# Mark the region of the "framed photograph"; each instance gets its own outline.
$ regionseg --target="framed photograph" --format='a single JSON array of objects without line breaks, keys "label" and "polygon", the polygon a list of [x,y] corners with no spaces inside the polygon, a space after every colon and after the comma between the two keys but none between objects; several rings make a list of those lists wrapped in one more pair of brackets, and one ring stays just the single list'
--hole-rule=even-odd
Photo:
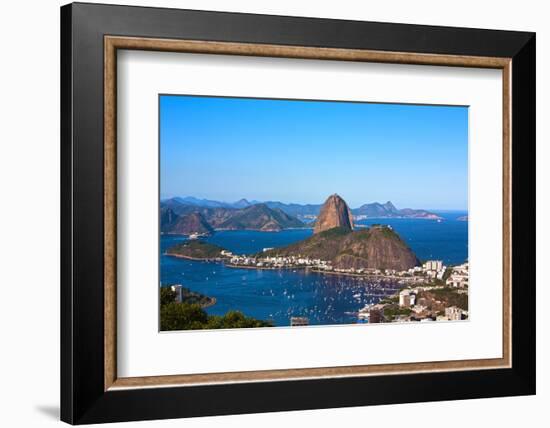
[{"label": "framed photograph", "polygon": [[61,141],[62,169],[61,418],[72,424],[122,421],[535,394],[535,37],[533,33],[75,3],[61,8]]}]

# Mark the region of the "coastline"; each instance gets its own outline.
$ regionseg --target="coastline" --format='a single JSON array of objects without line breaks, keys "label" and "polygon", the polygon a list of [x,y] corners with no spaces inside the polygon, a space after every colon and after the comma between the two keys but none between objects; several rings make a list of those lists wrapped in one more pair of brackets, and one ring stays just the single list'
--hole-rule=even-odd
[{"label": "coastline", "polygon": [[252,270],[250,269],[259,270],[286,270],[284,271],[293,270],[298,270],[296,269],[304,270],[308,268],[304,266],[282,267],[264,267],[241,265],[237,265],[229,263],[224,263],[225,266],[230,268],[239,269],[247,269]]},{"label": "coastline", "polygon": [[217,301],[216,297],[205,296],[208,297],[211,301],[209,303],[201,304],[201,308],[205,309],[215,305],[217,302]]},{"label": "coastline", "polygon": [[286,271],[295,270],[308,270],[314,273],[338,276],[343,276],[359,278],[380,279],[410,281],[414,281],[415,277],[403,277],[392,275],[366,274],[330,271],[318,269],[308,266],[273,267],[256,266],[246,265],[237,265],[229,263],[223,258],[201,258],[165,252],[164,255],[200,262],[208,262],[221,263],[228,268],[237,269],[260,270],[282,270]]},{"label": "coastline", "polygon": [[188,256],[184,255],[165,252],[164,255],[179,258],[195,261],[206,262],[223,262],[222,258],[201,258]]},{"label": "coastline", "polygon": [[317,269],[307,266],[275,267],[254,266],[246,265],[237,265],[228,263],[222,258],[200,258],[168,253],[163,253],[166,255],[178,258],[201,262],[208,262],[221,263],[228,268],[237,269],[260,270],[278,270],[283,271],[300,270],[304,270],[323,275],[344,276],[349,277],[388,280],[399,280],[408,282],[412,281],[416,278],[410,277],[403,277],[392,275],[361,274],[357,273],[339,272]]},{"label": "coastline", "polygon": [[329,271],[312,268],[309,268],[312,272],[322,274],[332,275],[339,276],[345,276],[363,278],[380,279],[397,280],[401,280],[406,281],[415,279],[412,277],[403,277],[392,275],[387,275],[365,274],[342,272]]},{"label": "coastline", "polygon": [[289,230],[303,230],[312,229],[312,227],[296,227],[294,228],[270,229],[263,230],[261,229],[252,229],[248,228],[244,229],[240,229],[220,228],[214,228],[215,233],[216,232],[225,232],[223,231],[235,232],[250,231],[268,233],[276,233]]},{"label": "coastline", "polygon": [[[246,231],[268,233],[277,233],[285,231],[300,230],[312,230],[314,227],[308,224],[303,227],[295,227],[276,229],[270,229],[266,230],[250,228],[239,229],[225,228],[214,228],[214,231],[210,233],[205,233],[200,236],[203,237],[210,237],[216,232],[242,232]],[[372,226],[370,225],[357,223],[361,221],[382,220],[427,220],[438,221],[447,220],[442,216],[431,217],[398,216],[388,216],[386,217],[369,217],[359,220],[354,220],[354,227],[359,228],[367,228]],[[190,237],[192,234],[167,232],[160,232],[160,235]],[[463,220],[455,219],[458,221],[469,221],[467,220]]]}]

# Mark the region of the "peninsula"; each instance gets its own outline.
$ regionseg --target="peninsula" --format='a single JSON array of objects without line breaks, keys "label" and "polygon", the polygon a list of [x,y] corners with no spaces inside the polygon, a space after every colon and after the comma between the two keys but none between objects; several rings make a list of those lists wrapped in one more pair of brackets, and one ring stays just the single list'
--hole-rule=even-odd
[{"label": "peninsula", "polygon": [[354,231],[350,211],[345,201],[339,195],[335,194],[329,197],[321,209],[321,213],[314,227],[314,235],[309,238],[282,248],[277,248],[264,252],[264,256],[309,258],[322,260],[330,263],[333,268],[348,269],[377,269],[406,270],[420,264],[419,260],[413,252],[390,226],[373,225],[369,228]]},{"label": "peninsula", "polygon": [[374,225],[369,228],[354,231],[349,209],[345,201],[339,195],[331,195],[324,204],[319,218],[315,225],[313,236],[285,247],[269,249],[257,255],[243,256],[235,255],[228,250],[200,240],[195,240],[179,244],[166,250],[167,255],[195,260],[212,260],[225,261],[231,266],[266,268],[281,267],[306,267],[316,268],[322,271],[337,271],[353,273],[364,270],[384,270],[405,271],[421,264],[413,252],[390,226]]},{"label": "peninsula", "polygon": [[218,246],[199,240],[191,240],[176,245],[170,248],[166,251],[166,255],[193,260],[202,261],[217,261],[222,259],[223,254],[226,250]]}]

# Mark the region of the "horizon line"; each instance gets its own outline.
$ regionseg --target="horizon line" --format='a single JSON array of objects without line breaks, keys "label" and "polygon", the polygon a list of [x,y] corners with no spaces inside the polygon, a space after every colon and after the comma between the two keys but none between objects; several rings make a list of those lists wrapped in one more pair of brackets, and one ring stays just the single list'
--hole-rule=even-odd
[{"label": "horizon line", "polygon": [[[276,202],[288,205],[292,204],[301,205],[323,205],[325,201],[318,203],[310,203],[288,202],[284,202],[280,200],[273,200],[273,199],[261,201],[260,200],[243,197],[232,201],[213,199],[188,195],[186,196],[176,195],[174,196],[164,197],[160,196],[159,201],[163,201],[176,198],[186,199],[187,198],[191,198],[199,200],[203,200],[221,203],[230,205],[238,202],[244,200],[253,205],[271,202]],[[413,208],[410,206],[406,206],[403,208],[395,208],[400,209],[408,209],[427,210],[444,212],[447,211],[469,211],[468,207],[464,208]],[[382,205],[389,203],[395,204],[389,199],[385,202],[380,202],[376,201],[370,202],[366,202],[356,208],[352,208],[349,204],[351,210],[359,208],[363,205],[376,203]],[[347,201],[343,200],[347,203]]]}]

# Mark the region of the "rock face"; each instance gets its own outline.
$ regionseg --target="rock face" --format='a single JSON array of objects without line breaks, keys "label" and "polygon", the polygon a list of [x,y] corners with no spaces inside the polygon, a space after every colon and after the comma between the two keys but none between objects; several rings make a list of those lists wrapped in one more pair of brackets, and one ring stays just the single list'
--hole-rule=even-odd
[{"label": "rock face", "polygon": [[316,234],[337,227],[347,230],[353,230],[353,221],[350,209],[344,200],[338,194],[332,194],[325,202],[322,207],[314,227],[314,234]]},{"label": "rock face", "polygon": [[188,235],[197,233],[200,234],[209,234],[213,232],[213,228],[208,223],[202,214],[198,212],[194,212],[189,214],[180,216],[174,213],[170,208],[161,213],[161,230],[163,233]]},{"label": "rock face", "polygon": [[190,234],[194,233],[207,234],[211,233],[215,230],[243,230],[276,231],[291,228],[301,228],[305,225],[298,219],[287,214],[278,208],[272,209],[264,204],[254,204],[241,209],[231,208],[220,208],[200,207],[180,204],[180,205],[161,207],[161,232],[169,234]]},{"label": "rock face", "polygon": [[245,229],[264,231],[278,231],[289,228],[299,228],[305,226],[302,222],[279,209],[272,209],[264,204],[255,204],[239,210],[235,210],[229,218],[222,222],[215,224],[215,228],[227,230],[247,230]]},{"label": "rock face", "polygon": [[341,245],[339,254],[333,260],[333,265],[338,268],[347,269],[352,268],[357,269],[364,268],[387,269],[394,269],[398,271],[404,271],[420,264],[415,254],[393,230],[385,226],[373,226],[368,229],[357,231],[349,234],[343,241]]}]

